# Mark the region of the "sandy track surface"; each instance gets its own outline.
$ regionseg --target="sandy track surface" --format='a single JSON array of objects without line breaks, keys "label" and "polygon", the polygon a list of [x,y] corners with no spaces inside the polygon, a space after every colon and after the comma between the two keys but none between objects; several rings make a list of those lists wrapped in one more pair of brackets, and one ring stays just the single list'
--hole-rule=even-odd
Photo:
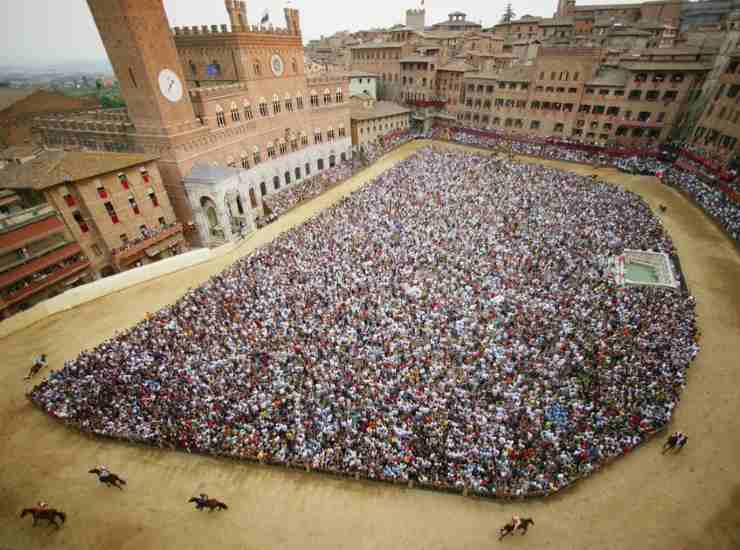
[{"label": "sandy track surface", "polygon": [[[679,193],[659,184],[655,179],[554,161],[543,163],[599,177],[641,194],[655,211],[661,202],[669,207],[661,217],[675,242],[690,289],[697,298],[702,350],[689,373],[687,387],[671,426],[689,433],[690,443],[679,456],[662,456],[656,439],[596,475],[549,499],[505,503],[259,465],[141,447],[86,436],[70,430],[31,406],[23,394],[31,387],[22,380],[34,356],[45,350],[53,368],[143,318],[146,313],[170,303],[235,260],[274,238],[278,233],[316,214],[423,145],[412,141],[345,183],[301,206],[259,232],[229,256],[143,284],[58,315],[0,341],[3,361],[0,381],[0,549],[243,549],[479,549],[506,545],[510,548],[716,550],[740,548],[740,317],[740,255],[718,228]],[[32,528],[30,518],[18,519],[20,509],[42,499],[67,512],[67,524],[58,531],[45,526]],[[496,531],[514,513],[535,518],[536,524],[527,536],[496,542]],[[129,481],[124,492],[102,486],[86,470],[102,462]],[[231,509],[218,513],[197,513],[185,501],[201,491],[225,501]]]}]

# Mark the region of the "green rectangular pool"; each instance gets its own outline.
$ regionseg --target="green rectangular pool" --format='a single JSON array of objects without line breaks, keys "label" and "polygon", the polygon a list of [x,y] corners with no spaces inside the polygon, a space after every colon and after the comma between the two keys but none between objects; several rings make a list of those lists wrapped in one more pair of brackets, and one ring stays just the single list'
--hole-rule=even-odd
[{"label": "green rectangular pool", "polygon": [[630,263],[626,263],[624,267],[626,280],[642,283],[658,283],[659,279],[655,269],[652,267],[644,264]]}]

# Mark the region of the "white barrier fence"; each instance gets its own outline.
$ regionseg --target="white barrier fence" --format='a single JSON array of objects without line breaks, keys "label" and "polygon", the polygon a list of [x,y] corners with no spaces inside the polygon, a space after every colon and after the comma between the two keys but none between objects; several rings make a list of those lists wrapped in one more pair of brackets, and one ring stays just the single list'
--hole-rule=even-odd
[{"label": "white barrier fence", "polygon": [[39,303],[29,309],[0,322],[0,339],[28,327],[52,315],[78,307],[84,304],[136,285],[150,281],[169,274],[189,268],[220,257],[233,251],[240,243],[229,243],[214,249],[200,249],[185,253],[89,283],[69,290],[59,295]]}]

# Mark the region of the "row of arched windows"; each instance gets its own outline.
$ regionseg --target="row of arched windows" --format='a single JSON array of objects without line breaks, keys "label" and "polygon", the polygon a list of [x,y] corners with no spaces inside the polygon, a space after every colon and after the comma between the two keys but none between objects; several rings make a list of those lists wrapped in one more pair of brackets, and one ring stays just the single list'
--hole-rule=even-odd
[{"label": "row of arched windows", "polygon": [[[284,108],[288,114],[304,108],[303,96],[299,94],[294,98],[287,92],[282,99],[275,93],[272,98],[270,106],[266,98],[260,97],[258,104],[258,112],[261,117],[267,117],[280,114]],[[254,114],[250,100],[244,99],[240,108],[236,102],[232,102],[229,108],[231,122],[238,123],[243,120],[247,122],[254,120]],[[322,102],[319,98],[319,93],[315,90],[310,91],[310,104],[314,107],[331,104],[344,102],[344,96],[341,88],[337,88],[333,94],[329,89],[324,89]],[[218,103],[215,108],[216,114],[215,118],[217,127],[221,128],[227,126],[227,120],[224,108]]]},{"label": "row of arched windows", "polygon": [[[304,147],[309,145],[309,137],[304,131],[300,135],[294,134],[290,135],[288,140],[281,138],[275,142],[268,142],[265,148],[266,159],[274,159],[278,156],[287,154],[289,150],[292,152],[298,151],[300,147]],[[238,161],[233,157],[229,157],[226,162],[227,166],[234,167],[240,166],[244,169],[250,169],[251,166],[256,166],[264,159],[259,147],[254,146],[250,156],[246,151],[242,151]],[[325,133],[327,142],[334,142],[338,137],[343,138],[347,137],[346,129],[342,123],[335,132],[333,127],[328,128]],[[319,129],[314,130],[314,143],[319,144],[324,142],[324,133]]]},{"label": "row of arched windows", "polygon": [[[302,166],[297,166],[291,170],[286,170],[282,177],[274,175],[272,181],[272,190],[276,191],[280,190],[283,185],[288,185],[299,182],[305,177],[310,177],[312,174],[312,162],[307,162]],[[327,167],[332,168],[336,166],[337,160],[336,155],[331,154],[326,161],[322,158],[316,159],[316,171],[320,172]],[[259,184],[260,196],[263,197],[268,194],[268,187],[267,182],[263,181]],[[254,189],[249,190],[250,201],[252,208],[257,208],[258,204],[255,194]],[[347,153],[343,152],[340,155],[341,162],[347,162]]]}]

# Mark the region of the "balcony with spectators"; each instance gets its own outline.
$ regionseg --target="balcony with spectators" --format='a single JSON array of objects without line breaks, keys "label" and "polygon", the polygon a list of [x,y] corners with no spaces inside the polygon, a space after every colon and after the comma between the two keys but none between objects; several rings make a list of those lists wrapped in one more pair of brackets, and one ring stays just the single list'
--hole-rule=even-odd
[{"label": "balcony with spectators", "polygon": [[156,229],[147,229],[142,232],[142,235],[111,251],[114,265],[119,269],[124,269],[128,267],[133,263],[140,260],[145,257],[151,258],[155,258],[164,251],[170,249],[179,247],[184,242],[183,231],[183,227],[181,223],[175,223],[166,225]]}]

